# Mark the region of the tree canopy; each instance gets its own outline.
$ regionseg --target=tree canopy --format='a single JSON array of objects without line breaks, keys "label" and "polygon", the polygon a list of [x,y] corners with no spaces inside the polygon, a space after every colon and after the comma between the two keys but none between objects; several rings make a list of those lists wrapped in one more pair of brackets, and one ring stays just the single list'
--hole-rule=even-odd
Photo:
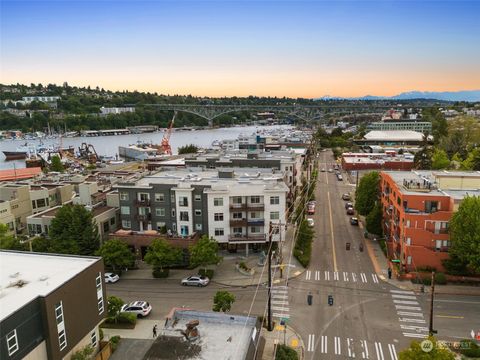
[{"label": "tree canopy", "polygon": [[204,268],[209,265],[215,265],[222,259],[218,255],[218,244],[215,239],[211,238],[210,239],[207,235],[203,235],[196,244],[192,245],[189,249],[190,253],[190,265],[195,267],[197,266],[201,266]]},{"label": "tree canopy", "polygon": [[428,340],[430,340],[432,344],[432,349],[427,352],[422,349],[421,342],[417,341],[413,341],[408,349],[401,351],[398,356],[399,360],[455,360],[454,354],[447,349],[443,349],[437,345],[438,343],[434,337],[429,337]]},{"label": "tree canopy", "polygon": [[480,273],[480,197],[472,196],[467,196],[462,201],[457,212],[454,213],[449,225],[450,231],[450,239],[451,243],[450,252],[451,256],[456,258],[463,263],[472,271],[476,273]]},{"label": "tree canopy", "polygon": [[198,146],[197,146],[193,144],[187,144],[189,145],[185,145],[178,148],[178,153],[179,155],[186,154],[192,154],[197,153],[199,149]]},{"label": "tree canopy", "polygon": [[49,251],[58,253],[84,255],[93,255],[100,246],[97,226],[94,223],[92,213],[86,209],[83,205],[63,205],[57,212],[55,217],[52,221],[51,225],[49,229],[50,245]]},{"label": "tree canopy", "polygon": [[225,313],[230,311],[232,305],[235,301],[235,295],[227,291],[217,291],[217,292],[214,297],[213,302],[213,306],[212,310],[216,312],[220,312],[221,311]]},{"label": "tree canopy", "polygon": [[431,168],[434,170],[445,169],[449,167],[450,165],[450,161],[447,154],[444,150],[436,148],[435,148],[433,152],[432,159]]},{"label": "tree canopy", "polygon": [[376,202],[379,198],[380,188],[379,190],[380,178],[379,173],[375,171],[366,174],[361,178],[357,189],[355,195],[355,208],[360,215],[366,216],[371,212],[374,207]]},{"label": "tree canopy", "polygon": [[11,250],[18,250],[23,251],[27,250],[27,245],[20,242],[18,238],[16,238],[11,234],[9,234],[9,230],[7,226],[8,225],[0,224],[0,249]]},{"label": "tree canopy", "polygon": [[51,158],[51,162],[50,169],[51,171],[60,172],[64,172],[64,167],[59,156],[56,155]]},{"label": "tree canopy", "polygon": [[162,270],[166,267],[169,267],[180,263],[182,259],[182,252],[180,248],[176,248],[169,244],[166,240],[162,239],[154,239],[148,249],[144,259],[146,263],[150,264],[154,267]]},{"label": "tree canopy", "polygon": [[366,217],[366,229],[369,233],[381,236],[383,235],[382,216],[383,216],[382,211],[382,207],[380,203],[381,202],[378,202]]},{"label": "tree canopy", "polygon": [[106,266],[111,268],[115,272],[119,269],[131,266],[134,261],[134,255],[126,243],[121,240],[117,239],[112,239],[103,243],[99,250],[95,253],[102,257],[104,262]]}]

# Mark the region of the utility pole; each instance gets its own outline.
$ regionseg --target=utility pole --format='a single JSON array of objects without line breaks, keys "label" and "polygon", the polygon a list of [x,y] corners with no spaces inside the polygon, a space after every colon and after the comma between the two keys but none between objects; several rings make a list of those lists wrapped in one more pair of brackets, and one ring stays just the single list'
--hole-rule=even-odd
[{"label": "utility pole", "polygon": [[358,189],[359,175],[359,171],[357,168],[356,173],[356,189]]},{"label": "utility pole", "polygon": [[271,291],[272,287],[271,268],[272,270],[271,261],[272,237],[272,223],[270,220],[269,227],[269,232],[268,253],[268,303],[267,307],[268,305],[267,322],[268,320],[267,329],[269,331],[273,331],[272,316],[271,299],[272,295]]},{"label": "utility pole", "polygon": [[432,336],[434,336],[432,335],[438,332],[433,329],[433,314],[434,298],[435,278],[435,273],[436,272],[432,271],[431,282],[431,291],[430,308],[429,335]]}]

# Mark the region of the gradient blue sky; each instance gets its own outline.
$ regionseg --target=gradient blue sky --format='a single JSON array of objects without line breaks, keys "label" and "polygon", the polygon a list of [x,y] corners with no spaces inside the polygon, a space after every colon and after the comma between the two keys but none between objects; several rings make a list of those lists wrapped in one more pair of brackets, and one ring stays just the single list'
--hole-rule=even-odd
[{"label": "gradient blue sky", "polygon": [[474,1],[234,1],[29,1],[2,1],[0,7],[0,62],[0,82],[5,83],[51,83],[99,86],[115,90],[123,89],[212,96],[255,95],[314,97],[328,94],[337,96],[390,95],[409,90],[448,91],[480,89],[480,2]]}]

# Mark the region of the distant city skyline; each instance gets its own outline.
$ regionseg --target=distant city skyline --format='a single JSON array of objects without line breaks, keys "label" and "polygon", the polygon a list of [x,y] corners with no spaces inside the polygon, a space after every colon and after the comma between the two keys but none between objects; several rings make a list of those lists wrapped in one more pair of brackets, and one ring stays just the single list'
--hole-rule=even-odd
[{"label": "distant city skyline", "polygon": [[352,97],[369,95],[390,96],[411,90],[428,91],[451,91],[480,89],[480,46],[479,1],[323,1],[297,2],[279,1],[246,2],[124,1],[89,2],[65,1],[1,1],[0,6],[0,83],[67,83],[79,86],[98,86],[112,90],[134,90],[173,94],[190,94],[198,96],[280,96],[314,98],[325,96]]}]

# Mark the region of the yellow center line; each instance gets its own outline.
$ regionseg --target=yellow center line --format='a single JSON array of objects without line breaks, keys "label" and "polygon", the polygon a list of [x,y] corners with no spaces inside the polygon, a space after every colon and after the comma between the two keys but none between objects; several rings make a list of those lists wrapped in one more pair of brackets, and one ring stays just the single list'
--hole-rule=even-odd
[{"label": "yellow center line", "polygon": [[338,271],[337,266],[336,256],[334,239],[333,224],[333,220],[332,213],[330,196],[330,192],[327,192],[328,201],[329,209],[329,215],[331,231],[331,238],[333,255],[334,271],[336,272]]},{"label": "yellow center line", "polygon": [[435,315],[435,317],[446,318],[458,319],[462,319],[465,317],[461,316],[445,315]]}]

